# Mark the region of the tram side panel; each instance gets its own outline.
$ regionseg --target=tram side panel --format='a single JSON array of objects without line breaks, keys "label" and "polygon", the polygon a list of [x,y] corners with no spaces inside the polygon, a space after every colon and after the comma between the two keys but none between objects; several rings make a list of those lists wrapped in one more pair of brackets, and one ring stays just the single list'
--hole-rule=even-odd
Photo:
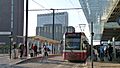
[{"label": "tram side panel", "polygon": [[75,49],[74,52],[72,52],[69,50],[68,50],[63,52],[63,56],[64,60],[72,60],[76,61],[74,60],[79,61],[86,61],[87,57],[87,53],[86,50],[76,51]]}]

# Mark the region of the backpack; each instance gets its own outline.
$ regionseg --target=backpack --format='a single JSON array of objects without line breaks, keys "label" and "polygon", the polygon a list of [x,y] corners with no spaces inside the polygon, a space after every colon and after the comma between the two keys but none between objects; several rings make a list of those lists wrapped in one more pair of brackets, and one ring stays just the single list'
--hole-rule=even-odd
[{"label": "backpack", "polygon": [[51,49],[47,48],[48,51],[51,51],[49,50]]},{"label": "backpack", "polygon": [[46,51],[50,51],[50,49],[46,47],[43,49]]}]

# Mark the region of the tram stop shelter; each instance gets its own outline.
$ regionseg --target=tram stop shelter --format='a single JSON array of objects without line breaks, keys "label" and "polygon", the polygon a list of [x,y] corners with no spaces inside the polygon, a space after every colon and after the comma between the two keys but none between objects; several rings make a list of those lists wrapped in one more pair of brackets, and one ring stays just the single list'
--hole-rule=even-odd
[{"label": "tram stop shelter", "polygon": [[50,54],[59,54],[61,52],[60,49],[61,48],[60,41],[55,40],[48,38],[40,36],[30,36],[32,37],[27,37],[29,38],[28,41],[29,45],[34,44],[35,44],[39,47],[40,47],[44,44],[45,44],[49,47],[51,51]]}]

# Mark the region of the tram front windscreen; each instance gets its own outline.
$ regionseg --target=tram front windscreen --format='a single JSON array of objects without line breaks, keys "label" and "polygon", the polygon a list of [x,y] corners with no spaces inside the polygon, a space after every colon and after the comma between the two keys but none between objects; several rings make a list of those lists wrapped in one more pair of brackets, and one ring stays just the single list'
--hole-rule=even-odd
[{"label": "tram front windscreen", "polygon": [[64,38],[66,38],[65,41],[65,49],[68,50],[72,49],[73,50],[80,50],[80,35],[76,34],[72,35],[68,35]]}]

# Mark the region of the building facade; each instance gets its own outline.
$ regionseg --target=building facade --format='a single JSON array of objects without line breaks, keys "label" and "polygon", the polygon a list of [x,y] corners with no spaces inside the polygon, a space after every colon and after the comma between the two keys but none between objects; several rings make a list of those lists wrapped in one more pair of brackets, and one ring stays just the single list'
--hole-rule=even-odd
[{"label": "building facade", "polygon": [[[37,27],[40,27],[46,24],[53,24],[53,13],[50,13],[46,14],[38,14],[37,17]],[[57,24],[62,24],[64,26],[68,26],[68,13],[66,12],[58,12],[60,13],[55,13],[54,18],[54,23]]]},{"label": "building facade", "polygon": [[37,20],[36,35],[38,36],[42,36],[53,39],[54,38],[56,40],[61,40],[64,33],[65,32],[64,27],[68,26],[68,13],[66,12],[58,12],[60,13],[55,13],[55,15],[54,19],[55,17],[54,22],[54,36],[53,33],[53,14],[51,13],[47,14],[43,14],[37,15]]},{"label": "building facade", "polygon": [[[1,23],[0,28],[0,43],[9,44],[10,38],[9,37],[9,33],[10,35],[12,30],[13,37],[14,35],[13,40],[15,42],[19,42],[23,41],[15,36],[23,36],[23,32],[24,22],[24,0],[13,0],[13,3],[12,0],[0,0],[0,25]],[[13,29],[11,29],[11,15],[13,15],[13,21],[12,19],[13,22],[12,27],[13,25]],[[6,34],[7,32],[8,34]]]},{"label": "building facade", "polygon": [[[53,39],[53,28],[52,30],[53,25],[51,24],[46,24],[42,27],[37,27],[36,34],[37,36],[41,36],[46,37],[52,39]],[[62,24],[55,24],[54,27],[54,39],[57,40],[61,40],[62,38],[63,33],[62,30]]]}]

